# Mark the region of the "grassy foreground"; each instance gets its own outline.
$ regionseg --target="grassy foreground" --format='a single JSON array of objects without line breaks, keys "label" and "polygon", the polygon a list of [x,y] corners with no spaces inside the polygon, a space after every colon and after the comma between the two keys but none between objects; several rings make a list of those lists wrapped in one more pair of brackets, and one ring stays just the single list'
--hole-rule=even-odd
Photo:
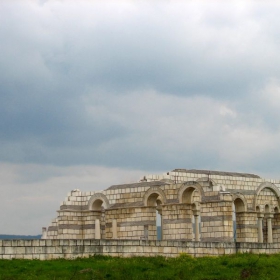
[{"label": "grassy foreground", "polygon": [[73,280],[80,279],[119,279],[123,280],[130,279],[140,280],[157,279],[164,280],[168,279],[172,280],[181,279],[248,279],[280,279],[280,254],[272,255],[239,254],[229,256],[213,257],[193,258],[183,254],[177,258],[150,257],[117,258],[102,256],[96,256],[89,258],[70,260],[61,259],[48,261],[30,260],[0,260],[0,279],[4,280],[25,279],[23,280],[40,279],[56,280],[61,279]]}]

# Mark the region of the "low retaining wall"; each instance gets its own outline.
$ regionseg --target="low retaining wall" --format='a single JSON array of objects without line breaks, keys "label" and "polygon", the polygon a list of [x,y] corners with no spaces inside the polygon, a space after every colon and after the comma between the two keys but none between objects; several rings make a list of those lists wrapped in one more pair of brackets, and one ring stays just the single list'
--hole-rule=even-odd
[{"label": "low retaining wall", "polygon": [[271,254],[280,252],[280,243],[271,244],[249,243],[194,242],[174,241],[169,241],[125,240],[67,240],[0,240],[0,259],[10,259],[14,258],[27,259],[39,259],[43,260],[59,258],[67,258],[88,257],[96,254],[103,255],[127,257],[136,256],[155,256],[160,255],[168,257],[174,257],[179,256],[182,252],[196,257],[207,256],[216,256],[220,255],[250,252],[258,254],[261,253]]}]

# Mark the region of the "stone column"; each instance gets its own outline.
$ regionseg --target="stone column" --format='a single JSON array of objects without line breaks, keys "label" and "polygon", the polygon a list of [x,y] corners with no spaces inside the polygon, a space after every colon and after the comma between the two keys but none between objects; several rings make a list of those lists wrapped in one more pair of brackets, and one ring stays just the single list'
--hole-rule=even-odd
[{"label": "stone column", "polygon": [[101,239],[101,232],[100,225],[100,221],[101,220],[97,219],[95,221],[95,239]]},{"label": "stone column", "polygon": [[272,228],[272,222],[273,214],[269,213],[270,214],[266,214],[267,222],[267,243],[273,243]]},{"label": "stone column", "polygon": [[264,214],[262,213],[258,213],[258,241],[259,243],[263,243],[263,220]]},{"label": "stone column", "polygon": [[193,210],[193,212],[195,220],[195,241],[200,241],[199,226],[199,219],[200,211],[198,210]]},{"label": "stone column", "polygon": [[118,238],[117,235],[117,221],[115,218],[112,222],[112,230],[113,236],[112,237],[113,239],[117,239]]}]

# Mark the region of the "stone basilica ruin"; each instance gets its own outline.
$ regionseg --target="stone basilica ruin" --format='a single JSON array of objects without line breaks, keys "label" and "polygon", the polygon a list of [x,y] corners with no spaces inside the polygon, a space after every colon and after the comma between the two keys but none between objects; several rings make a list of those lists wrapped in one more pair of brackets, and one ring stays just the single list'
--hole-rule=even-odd
[{"label": "stone basilica ruin", "polygon": [[176,169],[162,175],[151,175],[143,177],[138,183],[114,185],[101,192],[83,192],[76,190],[71,191],[61,205],[57,216],[47,228],[43,228],[43,239],[80,239],[145,240],[168,240],[214,242],[237,242],[276,243],[280,242],[280,232],[279,193],[280,181],[263,179],[253,174],[198,170]]}]

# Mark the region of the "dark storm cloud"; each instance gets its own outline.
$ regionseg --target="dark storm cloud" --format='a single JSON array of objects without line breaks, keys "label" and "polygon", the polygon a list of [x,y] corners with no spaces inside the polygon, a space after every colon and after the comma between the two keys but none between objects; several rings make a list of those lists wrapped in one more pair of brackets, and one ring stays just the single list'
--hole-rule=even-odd
[{"label": "dark storm cloud", "polygon": [[[29,1],[25,4],[18,2],[2,2],[1,7],[0,110],[1,147],[0,156],[3,161],[46,163],[63,165],[80,164],[98,164],[142,168],[166,168],[175,162],[197,164],[202,161],[206,164],[211,159],[218,162],[221,158],[217,149],[227,134],[220,133],[225,125],[236,129],[245,121],[251,126],[248,116],[265,123],[275,116],[268,105],[265,110],[269,114],[257,114],[252,106],[264,106],[252,96],[253,90],[257,92],[265,88],[269,78],[278,75],[279,56],[274,52],[279,43],[274,37],[279,21],[273,17],[274,28],[269,25],[269,17],[278,6],[262,11],[262,5],[240,4],[223,5],[218,2],[212,5],[205,3],[147,3],[123,2],[107,5],[97,2],[82,1],[79,6],[75,2],[51,1],[35,2]],[[236,118],[224,119],[217,113],[224,105],[236,114]],[[190,107],[196,97],[203,98],[195,104],[196,108],[189,119]],[[178,147],[183,148],[184,159],[178,161]],[[216,141],[207,135],[210,130],[215,131]],[[181,145],[183,137],[187,137],[188,147]],[[199,137],[209,137],[207,146]],[[193,136],[188,135],[188,129],[193,131]],[[179,104],[185,104],[185,109],[181,108]],[[183,122],[184,117],[191,126]],[[169,125],[161,124],[164,119]],[[167,100],[162,103],[165,95]],[[209,123],[213,116],[214,121]]]}]

